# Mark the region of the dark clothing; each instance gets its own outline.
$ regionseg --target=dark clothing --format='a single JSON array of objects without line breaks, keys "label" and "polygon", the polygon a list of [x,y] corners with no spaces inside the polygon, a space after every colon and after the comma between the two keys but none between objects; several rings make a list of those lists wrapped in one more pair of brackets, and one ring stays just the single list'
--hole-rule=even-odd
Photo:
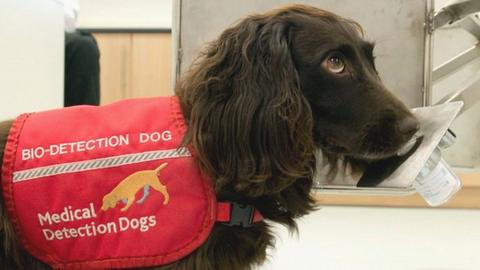
[{"label": "dark clothing", "polygon": [[99,74],[100,70],[99,61],[100,54],[97,43],[92,35],[88,33],[78,32],[66,33],[65,38],[65,72],[64,105],[69,106],[86,104],[91,105],[99,105],[100,101],[100,89]]}]

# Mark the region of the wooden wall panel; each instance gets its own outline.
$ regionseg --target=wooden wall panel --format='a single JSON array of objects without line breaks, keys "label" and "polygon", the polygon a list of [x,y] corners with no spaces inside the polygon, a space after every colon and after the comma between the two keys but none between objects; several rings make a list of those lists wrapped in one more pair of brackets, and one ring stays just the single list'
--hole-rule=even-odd
[{"label": "wooden wall panel", "polygon": [[126,98],[160,96],[164,96],[173,94],[171,83],[172,50],[170,33],[96,33],[94,35],[100,48],[100,67],[101,103],[106,104]]},{"label": "wooden wall panel", "polygon": [[98,44],[100,52],[100,80],[101,102],[103,104],[107,104],[127,97],[127,95],[131,90],[131,44],[131,34],[127,33],[99,33],[94,35]]},{"label": "wooden wall panel", "polygon": [[171,37],[170,33],[149,34],[150,33],[134,33],[132,39],[132,86],[129,96],[134,97],[157,96],[162,95],[164,96],[174,94],[171,85],[172,50],[171,41]]}]

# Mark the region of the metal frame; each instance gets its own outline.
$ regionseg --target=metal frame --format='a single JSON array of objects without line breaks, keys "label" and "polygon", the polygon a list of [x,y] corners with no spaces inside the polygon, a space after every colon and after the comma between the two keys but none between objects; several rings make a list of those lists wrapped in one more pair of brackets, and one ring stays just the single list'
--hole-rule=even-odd
[{"label": "metal frame", "polygon": [[433,53],[434,45],[433,41],[434,19],[435,9],[434,0],[429,0],[424,3],[426,3],[425,10],[425,14],[427,14],[427,19],[428,19],[425,23],[425,47],[424,70],[424,86],[422,96],[423,100],[422,105],[427,106],[431,104],[432,100],[432,80],[433,58]]},{"label": "metal frame", "polygon": [[465,65],[479,57],[480,57],[480,43],[477,44],[440,65],[433,70],[433,81],[437,81],[453,73]]},{"label": "metal frame", "polygon": [[181,62],[182,57],[180,27],[181,29],[181,23],[182,5],[181,0],[174,0],[173,7],[173,11],[172,40],[173,54],[172,65],[171,82],[174,90],[178,79],[180,75],[180,64],[176,64]]},{"label": "metal frame", "polygon": [[[437,67],[433,71],[433,81],[437,81],[455,73],[462,67],[480,57],[480,20],[477,15],[470,15],[473,13],[480,12],[480,1],[476,0],[470,0],[451,5],[444,8],[435,15],[433,25],[435,29],[458,21],[458,26],[462,28],[477,38],[479,42],[470,48]],[[465,105],[462,110],[462,113],[475,104],[480,100],[480,77],[476,80],[472,80],[468,86],[460,90],[448,95],[440,100],[437,104],[441,104],[456,101],[463,101]]]},{"label": "metal frame", "polygon": [[464,19],[460,22],[461,27],[463,28],[478,39],[479,41],[480,39],[480,20],[479,15],[472,15]]},{"label": "metal frame", "polygon": [[480,11],[480,1],[476,0],[467,0],[444,7],[441,11],[436,14],[434,20],[434,29],[439,28],[447,24],[451,24],[454,22],[459,21],[469,15]]},{"label": "metal frame", "polygon": [[441,104],[453,102],[458,101],[463,101],[464,105],[458,115],[459,115],[480,101],[480,77],[470,83],[468,86],[449,95],[441,99],[437,104]]}]

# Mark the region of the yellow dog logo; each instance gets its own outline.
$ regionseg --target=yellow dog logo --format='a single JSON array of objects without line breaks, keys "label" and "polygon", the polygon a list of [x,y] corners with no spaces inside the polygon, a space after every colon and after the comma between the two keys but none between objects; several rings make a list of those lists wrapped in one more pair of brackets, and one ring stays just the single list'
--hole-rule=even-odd
[{"label": "yellow dog logo", "polygon": [[123,201],[126,205],[120,210],[123,212],[128,210],[135,200],[135,196],[138,191],[143,188],[144,193],[142,198],[136,202],[139,204],[143,203],[148,196],[150,191],[150,187],[151,187],[164,195],[164,205],[168,204],[169,200],[169,195],[167,191],[167,187],[160,182],[159,175],[160,171],[168,165],[168,163],[164,163],[154,170],[147,170],[136,172],[128,176],[123,180],[109,193],[103,197],[103,202],[101,210],[105,211],[111,208],[115,208],[118,201]]}]

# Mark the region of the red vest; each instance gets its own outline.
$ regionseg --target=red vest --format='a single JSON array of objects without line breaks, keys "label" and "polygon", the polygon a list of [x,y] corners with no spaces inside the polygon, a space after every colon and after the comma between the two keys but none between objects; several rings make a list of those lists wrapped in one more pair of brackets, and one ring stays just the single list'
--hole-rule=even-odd
[{"label": "red vest", "polygon": [[44,112],[20,115],[13,124],[6,145],[2,169],[3,189],[5,204],[20,240],[28,252],[57,269],[95,269],[145,267],[171,263],[191,253],[206,240],[216,221],[228,221],[230,213],[229,204],[217,203],[210,179],[203,176],[196,165],[189,149],[181,146],[186,127],[176,97],[128,100],[102,107],[80,106]]}]

